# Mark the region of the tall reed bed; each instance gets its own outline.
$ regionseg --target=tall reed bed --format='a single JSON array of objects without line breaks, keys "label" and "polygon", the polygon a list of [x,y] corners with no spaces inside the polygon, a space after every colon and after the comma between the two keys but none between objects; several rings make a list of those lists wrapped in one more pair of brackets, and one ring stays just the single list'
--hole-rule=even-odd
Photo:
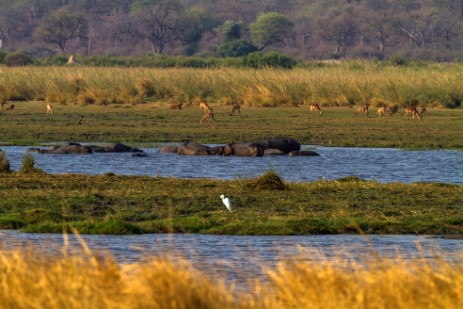
[{"label": "tall reed bed", "polygon": [[275,269],[266,269],[266,277],[249,282],[244,288],[237,289],[235,284],[231,284],[199,271],[186,261],[172,256],[156,257],[126,265],[119,264],[109,255],[103,256],[91,252],[84,244],[82,252],[70,254],[66,247],[53,253],[39,253],[31,248],[0,251],[0,308],[90,308],[461,308],[463,304],[463,269],[460,262],[452,263],[438,259],[430,262],[423,260],[406,261],[399,258],[390,260],[378,258],[363,262],[343,262],[327,261],[315,262],[293,261],[281,262]]},{"label": "tall reed bed", "polygon": [[134,104],[149,101],[168,101],[177,100],[188,104],[205,98],[213,103],[226,103],[237,101],[252,106],[261,106],[298,105],[316,102],[328,106],[370,103],[374,105],[385,104],[443,106],[455,107],[460,106],[463,99],[463,86],[461,82],[463,75],[462,64],[445,65],[431,64],[420,66],[390,66],[376,63],[348,62],[339,64],[318,66],[290,70],[276,69],[236,69],[232,68],[202,69],[177,68],[171,69],[73,67],[32,67],[12,68],[0,67],[0,96],[12,100],[39,100],[44,99],[52,102],[84,104],[100,104],[123,103]]}]

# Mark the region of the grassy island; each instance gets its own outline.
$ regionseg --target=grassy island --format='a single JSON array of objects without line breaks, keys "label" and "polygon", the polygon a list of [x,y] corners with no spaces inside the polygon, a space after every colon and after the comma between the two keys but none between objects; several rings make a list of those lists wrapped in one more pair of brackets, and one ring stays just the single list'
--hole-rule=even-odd
[{"label": "grassy island", "polygon": [[[163,178],[159,177],[102,175],[98,176],[74,175],[51,175],[39,173],[26,174],[18,173],[4,174],[0,183],[0,229],[21,229],[28,232],[49,232],[60,233],[75,228],[81,233],[120,234],[149,233],[165,233],[169,232],[250,235],[294,235],[356,233],[360,231],[371,234],[434,234],[461,235],[463,218],[463,187],[458,185],[422,183],[407,184],[395,183],[385,184],[353,178],[303,183],[283,183],[272,170],[254,179],[223,180]],[[224,193],[233,201],[234,211],[230,213],[223,205],[219,196]]]}]

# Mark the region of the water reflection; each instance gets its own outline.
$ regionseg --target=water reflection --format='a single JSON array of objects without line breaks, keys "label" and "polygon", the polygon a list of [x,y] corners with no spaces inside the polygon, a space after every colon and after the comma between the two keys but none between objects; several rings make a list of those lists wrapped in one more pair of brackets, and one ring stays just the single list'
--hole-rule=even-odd
[{"label": "water reflection", "polygon": [[[289,181],[311,181],[323,179],[329,180],[349,176],[357,176],[363,179],[384,182],[401,182],[405,183],[420,182],[438,182],[463,184],[463,152],[446,150],[414,151],[395,149],[320,147],[315,148],[321,157],[301,157],[271,156],[258,158],[210,156],[179,156],[175,154],[158,154],[158,148],[144,148],[150,157],[142,158],[136,158],[127,153],[120,154],[114,153],[98,153],[90,155],[65,155],[33,154],[36,159],[36,167],[42,168],[45,172],[57,174],[66,173],[91,174],[113,173],[127,175],[143,175],[168,177],[191,178],[235,179],[241,177],[255,177],[271,169],[276,170],[280,176]],[[28,147],[18,146],[0,147],[5,151],[13,169],[18,171],[21,166],[21,161]]]}]

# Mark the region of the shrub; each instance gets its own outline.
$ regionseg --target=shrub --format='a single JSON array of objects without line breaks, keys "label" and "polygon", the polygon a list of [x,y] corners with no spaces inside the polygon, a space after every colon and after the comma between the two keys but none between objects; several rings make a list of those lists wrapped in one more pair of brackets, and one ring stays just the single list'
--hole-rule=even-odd
[{"label": "shrub", "polygon": [[20,170],[21,173],[42,173],[43,171],[44,170],[40,169],[34,167],[35,163],[35,159],[33,155],[29,154],[25,154],[22,160],[22,166]]},{"label": "shrub", "polygon": [[145,79],[138,81],[135,85],[138,94],[143,97],[153,97],[155,94],[156,96],[156,89],[154,84],[151,80]]},{"label": "shrub", "polygon": [[23,66],[31,63],[33,61],[32,60],[27,54],[20,52],[16,53],[11,53],[7,55],[6,56],[4,60],[4,64],[8,66]]},{"label": "shrub", "polygon": [[391,64],[395,66],[403,66],[408,64],[409,60],[404,57],[405,56],[396,55],[394,56],[392,56],[389,61],[390,61]]},{"label": "shrub", "polygon": [[251,43],[246,41],[238,40],[234,40],[232,41],[228,41],[222,44],[217,51],[217,54],[221,57],[238,57],[245,56],[253,52],[257,52],[257,47],[255,46]]},{"label": "shrub", "polygon": [[247,57],[246,55],[245,65],[256,68],[263,67],[277,67],[289,69],[293,67],[297,64],[297,61],[288,56],[282,54],[278,52],[273,51],[266,54],[259,52],[250,53]]},{"label": "shrub", "polygon": [[296,60],[290,57],[275,51],[273,51],[266,54],[262,57],[262,61],[265,66],[274,67],[279,67],[283,68],[290,69],[297,64]]},{"label": "shrub", "polygon": [[269,171],[262,175],[250,181],[249,186],[251,188],[257,190],[285,190],[286,188],[282,180],[275,170],[270,170]]},{"label": "shrub", "polygon": [[5,153],[2,151],[0,151],[0,173],[9,173],[11,172],[10,163],[7,158]]},{"label": "shrub", "polygon": [[4,63],[3,62],[7,54],[5,51],[1,50],[0,51],[0,63]]},{"label": "shrub", "polygon": [[195,57],[187,57],[183,58],[179,58],[176,63],[176,67],[180,67],[199,68],[205,68],[209,66],[209,61],[210,60],[201,58]]}]

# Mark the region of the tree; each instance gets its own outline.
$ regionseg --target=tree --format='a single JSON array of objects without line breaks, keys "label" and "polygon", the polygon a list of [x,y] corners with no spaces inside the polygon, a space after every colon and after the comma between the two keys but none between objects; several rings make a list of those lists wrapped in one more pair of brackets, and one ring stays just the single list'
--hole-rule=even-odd
[{"label": "tree", "polygon": [[227,20],[217,29],[219,33],[221,33],[223,37],[223,41],[226,42],[240,39],[242,34],[242,22],[233,20]]},{"label": "tree", "polygon": [[268,13],[263,13],[258,16],[255,22],[249,25],[249,29],[251,40],[255,45],[259,46],[259,50],[262,50],[271,45],[277,43],[282,42],[290,32],[294,24],[285,16],[279,13],[273,12]]},{"label": "tree", "polygon": [[209,14],[206,10],[198,8],[192,8],[180,16],[177,27],[177,36],[179,40],[184,46],[183,53],[186,55],[192,55],[197,51],[199,42],[200,42],[204,34],[207,30],[212,29],[217,25],[216,19]]},{"label": "tree", "polygon": [[14,0],[13,8],[26,18],[28,23],[32,24],[38,15],[43,13],[47,9],[48,1],[38,0],[16,0],[15,2]]},{"label": "tree", "polygon": [[344,56],[346,53],[347,47],[354,43],[357,31],[358,31],[353,12],[351,10],[347,10],[340,12],[333,10],[326,15],[317,19],[317,22],[320,33],[319,33],[321,38],[326,41],[335,44],[335,55],[339,55],[340,51],[342,51]]},{"label": "tree", "polygon": [[135,2],[134,6],[134,11],[139,13],[137,16],[141,22],[135,31],[141,39],[144,39],[150,42],[153,54],[162,54],[166,46],[177,39],[177,29],[179,21],[179,14],[182,9],[180,3],[174,0],[143,0]]},{"label": "tree", "polygon": [[375,42],[378,47],[380,55],[384,57],[384,52],[386,45],[390,42],[393,35],[394,31],[393,23],[390,18],[386,16],[381,12],[373,12],[371,13],[367,13],[364,18],[361,29],[366,36],[370,39]]},{"label": "tree", "polygon": [[217,28],[217,31],[222,34],[223,38],[223,43],[219,47],[217,51],[217,55],[221,57],[239,57],[247,55],[258,50],[256,46],[249,42],[241,39],[242,33],[242,22],[238,21],[230,20],[226,20],[221,26]]},{"label": "tree", "polygon": [[239,40],[235,40],[227,41],[220,45],[217,51],[217,54],[221,57],[239,57],[247,55],[258,50],[256,46],[249,42],[241,40],[237,39]]},{"label": "tree", "polygon": [[35,33],[36,37],[48,43],[58,45],[61,53],[65,52],[68,42],[74,39],[85,39],[88,35],[88,22],[85,16],[80,13],[71,13],[64,11],[58,11],[58,12],[43,20],[39,25]]}]

